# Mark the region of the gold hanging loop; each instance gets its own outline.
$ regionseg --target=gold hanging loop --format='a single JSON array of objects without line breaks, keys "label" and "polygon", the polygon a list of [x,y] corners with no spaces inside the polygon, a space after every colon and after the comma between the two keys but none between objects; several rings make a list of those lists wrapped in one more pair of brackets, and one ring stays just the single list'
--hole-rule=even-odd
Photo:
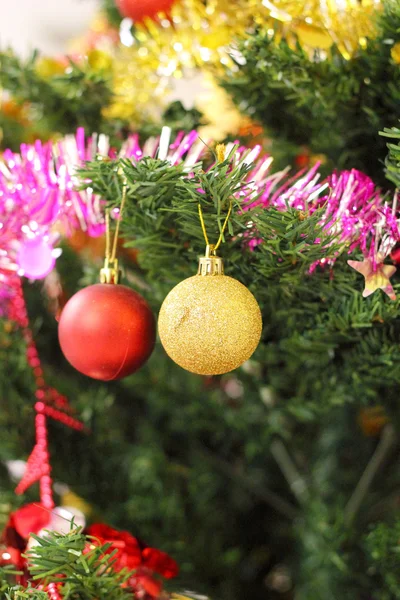
[{"label": "gold hanging loop", "polygon": [[216,251],[222,242],[225,229],[226,229],[232,208],[232,201],[231,203],[228,212],[221,230],[219,238],[216,244],[210,244],[208,238],[201,206],[200,203],[198,206],[199,216],[206,244],[206,249],[205,256],[199,259],[198,275],[206,276],[211,275],[224,275],[224,267],[222,258],[218,257]]},{"label": "gold hanging loop", "polygon": [[198,205],[198,209],[200,221],[204,237],[206,243],[206,247],[212,249],[215,253],[221,244],[223,239],[224,233],[228,224],[229,218],[231,214],[232,210],[232,200],[229,207],[228,212],[223,225],[221,229],[220,235],[216,244],[214,245],[210,245],[205,225],[202,209],[200,203]]},{"label": "gold hanging loop", "polygon": [[[198,208],[199,217],[206,245],[206,249],[205,256],[199,259],[198,275],[206,276],[211,275],[224,275],[224,267],[222,258],[218,257],[216,252],[221,244],[223,239],[224,233],[228,224],[232,209],[232,200],[231,200],[225,220],[221,229],[219,237],[216,244],[210,244],[207,233],[203,214],[200,202]],[[216,148],[217,158],[217,162],[223,162],[225,159],[225,148],[224,144],[218,144]]]},{"label": "gold hanging loop", "polygon": [[[114,284],[118,283],[120,275],[120,271],[118,265],[118,260],[116,256],[120,224],[126,200],[127,192],[127,181],[125,176],[123,176],[123,185],[122,196],[119,214],[114,235],[111,253],[110,250],[111,245],[110,220],[110,212],[107,208],[105,216],[106,226],[106,243],[104,267],[100,270],[100,279],[101,283]],[[119,174],[123,173],[120,169],[118,173]]]}]

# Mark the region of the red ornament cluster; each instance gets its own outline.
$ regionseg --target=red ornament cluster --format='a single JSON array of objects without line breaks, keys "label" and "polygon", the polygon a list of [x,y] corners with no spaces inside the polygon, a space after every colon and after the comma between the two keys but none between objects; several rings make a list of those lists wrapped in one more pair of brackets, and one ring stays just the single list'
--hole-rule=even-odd
[{"label": "red ornament cluster", "polygon": [[139,567],[143,567],[155,572],[167,579],[175,578],[179,571],[177,563],[167,554],[157,549],[149,547],[126,531],[119,531],[105,524],[94,524],[87,528],[86,533],[94,538],[94,540],[101,544],[110,543],[110,553],[117,549],[115,569],[120,570],[124,568],[135,569]]},{"label": "red ornament cluster", "polygon": [[179,569],[177,563],[166,553],[154,548],[149,547],[126,531],[118,531],[104,524],[94,524],[87,529],[87,534],[93,537],[93,543],[105,544],[110,543],[109,553],[116,551],[116,560],[114,568],[119,571],[124,568],[134,570],[134,574],[129,578],[128,583],[135,593],[136,597],[145,600],[152,600],[159,597],[162,587],[160,576],[165,579],[171,579],[177,576]]},{"label": "red ornament cluster", "polygon": [[[153,600],[162,598],[163,579],[171,579],[177,576],[179,569],[177,563],[166,553],[154,548],[149,547],[137,538],[126,531],[118,531],[105,524],[93,524],[84,532],[88,537],[87,552],[95,545],[111,544],[108,550],[109,554],[115,552],[113,568],[117,571],[125,569],[133,572],[126,585],[132,589],[136,599],[145,600]],[[51,512],[42,505],[34,504],[28,504],[11,514],[2,536],[4,547],[0,560],[0,565],[11,564],[23,571],[24,575],[19,577],[19,583],[26,586],[29,580],[29,571],[27,561],[22,555],[26,551],[29,538],[31,533],[38,534],[42,530],[49,526],[51,519]],[[60,584],[52,583],[42,587],[40,582],[38,588],[47,592],[50,600],[60,600],[61,596],[59,590]]]}]

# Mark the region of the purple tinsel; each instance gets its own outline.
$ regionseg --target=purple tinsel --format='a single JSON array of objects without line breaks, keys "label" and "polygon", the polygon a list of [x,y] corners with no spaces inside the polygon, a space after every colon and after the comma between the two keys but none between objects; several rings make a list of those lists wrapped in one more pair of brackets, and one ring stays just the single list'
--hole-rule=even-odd
[{"label": "purple tinsel", "polygon": [[[392,207],[388,205],[386,198],[367,175],[355,169],[332,174],[325,181],[321,181],[318,163],[308,170],[303,170],[294,176],[288,177],[288,169],[275,173],[269,173],[272,160],[269,156],[256,161],[248,178],[250,183],[241,193],[242,201],[245,209],[260,207],[265,208],[273,207],[282,211],[292,208],[302,211],[305,216],[313,214],[316,210],[321,209],[321,224],[328,234],[335,236],[335,242],[341,244],[350,255],[358,247],[366,258],[371,258],[374,264],[382,263],[400,239],[400,228],[396,214],[397,196],[395,196]],[[311,266],[311,273],[319,265],[333,265],[337,257],[328,255]],[[252,249],[262,242],[253,230],[249,244]],[[252,152],[253,156],[260,151],[258,146]]]},{"label": "purple tinsel", "polygon": [[[78,227],[93,237],[104,233],[104,207],[100,198],[94,194],[90,187],[84,191],[77,191],[76,168],[98,156],[114,158],[123,157],[138,162],[145,156],[158,157],[173,164],[183,163],[188,174],[207,148],[195,131],[186,134],[182,131],[171,142],[171,129],[164,127],[159,138],[149,138],[141,147],[137,134],[129,136],[118,155],[110,146],[108,138],[103,135],[94,135],[86,140],[82,127],[75,135],[70,135],[57,142],[22,144],[20,154],[5,150],[0,166],[0,269],[23,272],[18,262],[18,252],[26,242],[40,237],[52,248],[61,234],[69,235]],[[391,207],[369,177],[356,170],[334,173],[326,180],[321,180],[318,164],[293,176],[289,175],[289,168],[273,173],[271,168],[273,160],[270,156],[262,156],[261,146],[250,149],[239,146],[232,159],[235,165],[243,163],[252,165],[244,186],[237,194],[245,210],[256,207],[262,209],[273,207],[281,211],[294,207],[306,216],[321,208],[321,225],[350,252],[358,247],[365,256],[381,263],[400,238],[395,206]],[[250,227],[246,242],[252,247],[263,242]],[[333,264],[336,256],[327,256],[313,266],[311,271],[319,264]],[[234,145],[229,143],[225,153],[230,153]]]}]

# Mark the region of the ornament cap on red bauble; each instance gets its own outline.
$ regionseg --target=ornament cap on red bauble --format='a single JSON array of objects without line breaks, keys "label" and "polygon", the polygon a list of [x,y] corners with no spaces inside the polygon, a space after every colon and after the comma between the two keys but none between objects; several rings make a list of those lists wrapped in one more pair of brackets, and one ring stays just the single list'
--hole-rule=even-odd
[{"label": "ornament cap on red bauble", "polygon": [[131,19],[135,22],[140,22],[147,18],[154,19],[160,12],[168,15],[172,7],[176,0],[116,0],[116,5],[121,14],[125,17]]},{"label": "ornament cap on red bauble", "polygon": [[120,379],[134,373],[144,364],[151,354],[154,347],[156,330],[154,317],[147,302],[140,294],[128,287],[117,284],[100,283],[82,289],[69,300],[62,311],[59,323],[59,337],[60,345],[65,357],[75,369],[92,378],[105,381]]}]

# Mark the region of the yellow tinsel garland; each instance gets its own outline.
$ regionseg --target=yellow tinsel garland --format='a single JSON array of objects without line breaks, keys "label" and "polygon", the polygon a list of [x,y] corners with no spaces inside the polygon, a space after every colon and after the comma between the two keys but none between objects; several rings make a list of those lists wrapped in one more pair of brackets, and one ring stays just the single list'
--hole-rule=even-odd
[{"label": "yellow tinsel garland", "polygon": [[[366,43],[366,37],[374,35],[374,17],[381,4],[381,0],[177,0],[173,7],[170,19],[161,14],[158,22],[148,20],[139,24],[131,32],[129,20],[122,21],[120,32],[121,45],[114,45],[111,51],[113,56],[114,88],[117,100],[105,111],[110,118],[124,117],[135,122],[140,117],[153,115],[166,95],[173,78],[181,78],[193,69],[200,68],[219,73],[228,65],[234,69],[228,47],[236,37],[243,37],[255,27],[274,29],[289,38],[297,36],[304,48],[312,51],[316,48],[327,49],[335,42],[345,58],[350,58],[356,49]],[[94,27],[103,47],[108,24],[100,17]]]}]

